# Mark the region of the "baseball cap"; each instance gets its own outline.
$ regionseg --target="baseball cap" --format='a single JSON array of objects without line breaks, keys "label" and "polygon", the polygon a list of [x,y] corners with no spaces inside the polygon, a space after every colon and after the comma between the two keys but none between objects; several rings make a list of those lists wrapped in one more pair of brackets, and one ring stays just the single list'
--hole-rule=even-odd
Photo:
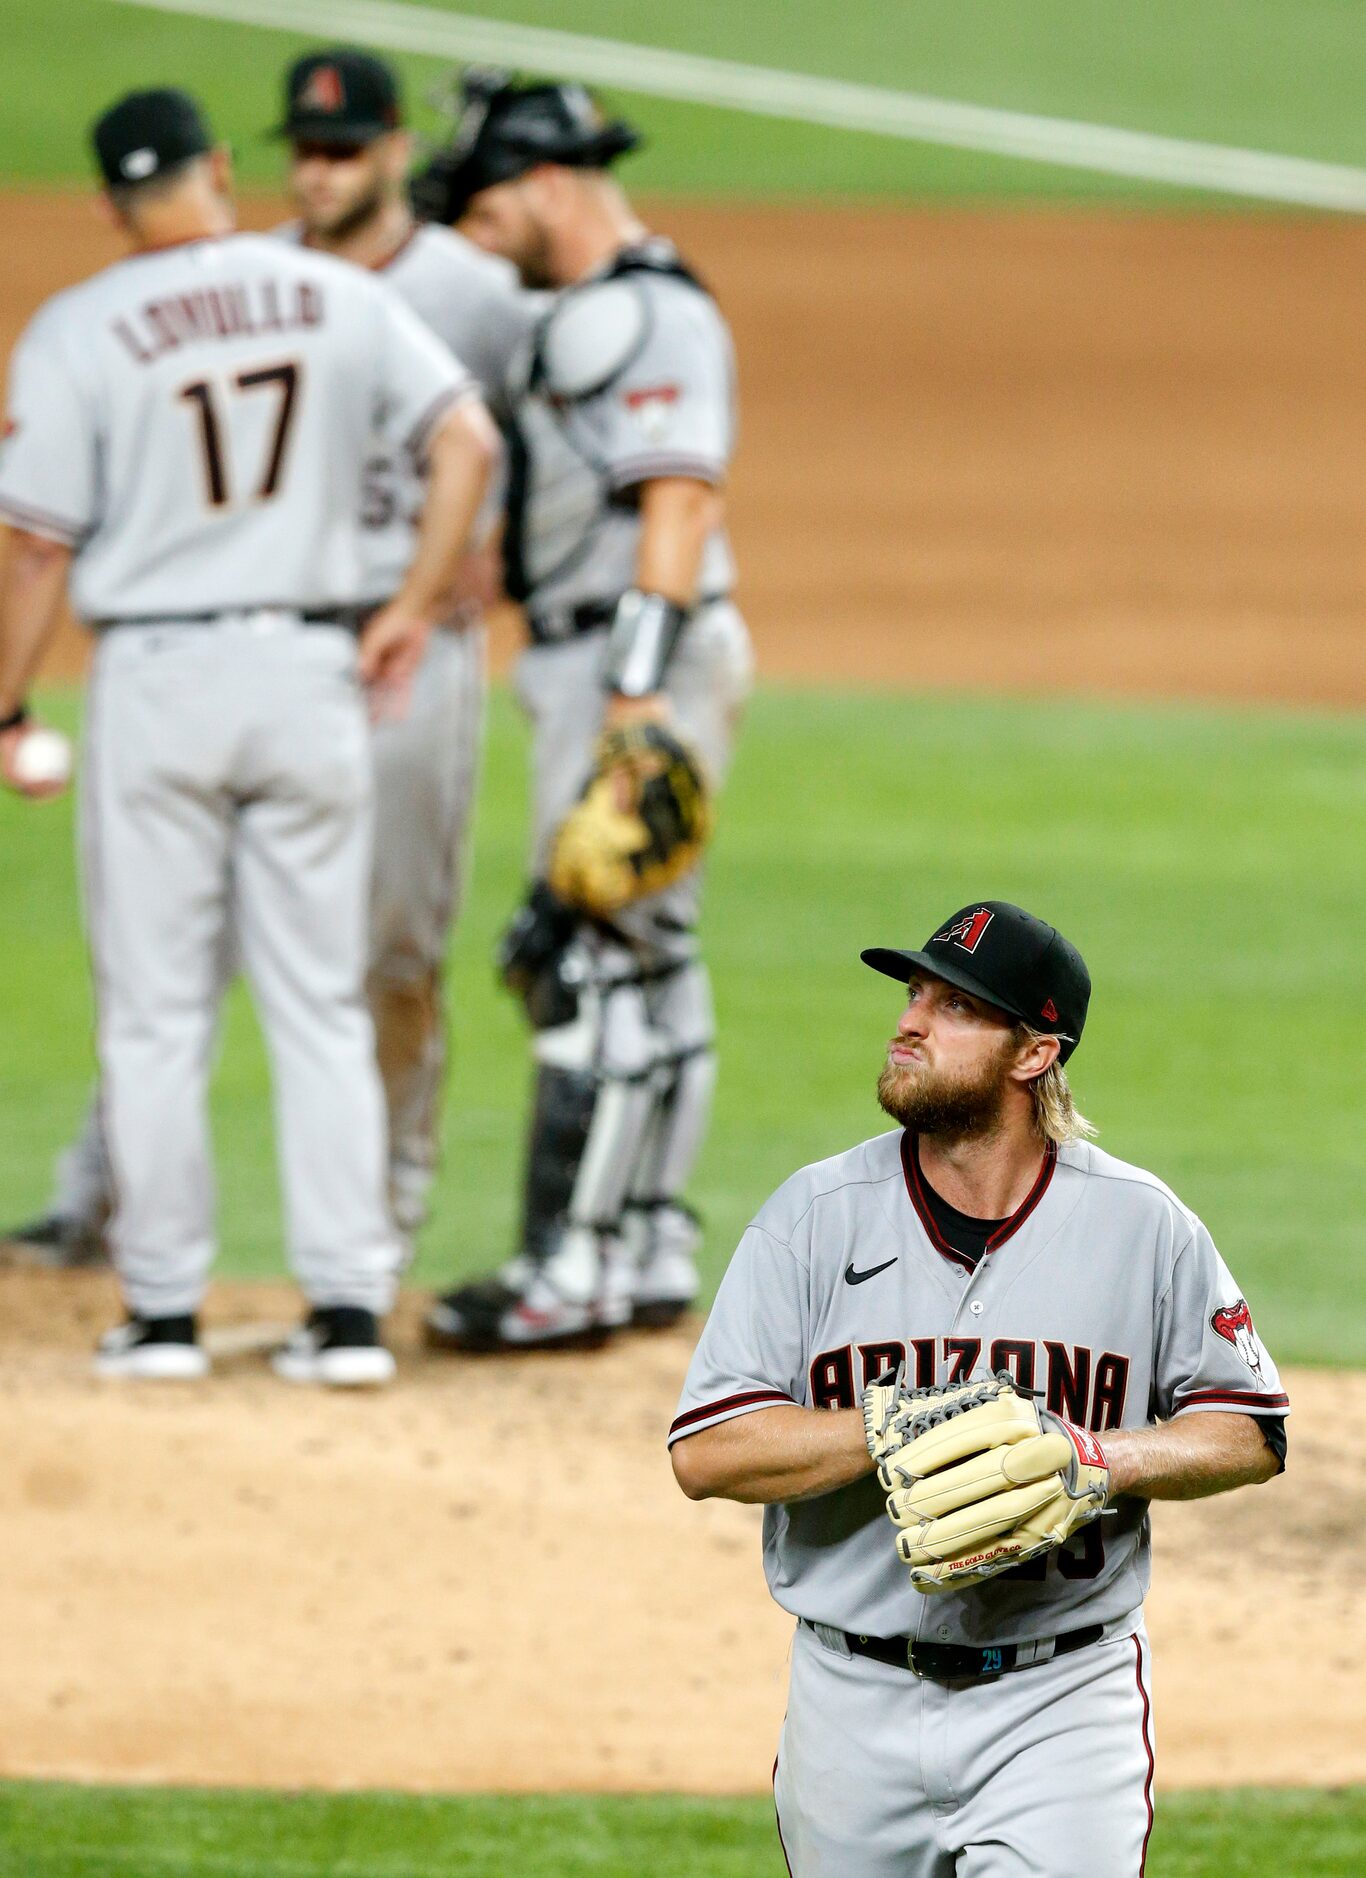
[{"label": "baseball cap", "polygon": [[288,69],[285,80],[285,117],[271,135],[309,142],[365,143],[398,128],[402,117],[399,81],[393,69],[379,57],[355,48],[337,47],[304,55]]},{"label": "baseball cap", "polygon": [[1000,901],[979,901],[962,908],[934,932],[920,949],[867,948],[860,954],[864,963],[904,984],[919,968],[993,1005],[1042,1033],[1060,1037],[1059,1062],[1066,1062],[1078,1044],[1085,1024],[1091,989],[1090,975],[1080,953],[1056,928],[1014,904]]},{"label": "baseball cap", "polygon": [[543,163],[601,170],[639,145],[641,136],[623,119],[608,120],[593,94],[579,83],[520,83],[500,68],[470,67],[461,76],[461,110],[451,145],[437,152],[414,180],[412,193],[415,210],[425,220],[456,222],[474,195],[495,184],[511,181]]},{"label": "baseball cap", "polygon": [[214,147],[210,131],[196,101],[185,92],[169,87],[130,92],[105,112],[92,127],[91,136],[100,172],[111,189],[140,184]]}]

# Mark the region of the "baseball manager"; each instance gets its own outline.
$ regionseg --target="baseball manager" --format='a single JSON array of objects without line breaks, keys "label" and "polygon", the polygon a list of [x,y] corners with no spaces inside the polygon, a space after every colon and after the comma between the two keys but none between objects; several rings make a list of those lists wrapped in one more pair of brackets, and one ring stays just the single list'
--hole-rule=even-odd
[{"label": "baseball manager", "polygon": [[[227,949],[243,958],[272,1054],[291,1257],[310,1309],[275,1366],[292,1380],[345,1385],[386,1381],[394,1369],[377,1327],[392,1300],[399,1254],[385,1195],[383,1105],[363,984],[373,773],[363,688],[397,706],[419,664],[488,484],[497,436],[464,368],[390,288],[355,266],[234,229],[229,160],[186,93],[160,89],[130,94],[99,118],[92,136],[106,195],[133,252],[39,310],[15,352],[0,480],[0,515],[12,533],[0,609],[0,776],[20,789],[26,694],[66,590],[97,636],[87,715],[81,810],[85,906],[95,972],[102,1113],[116,1196],[110,1236],[129,1318],[101,1341],[96,1368],[106,1376],[192,1379],[208,1367],[195,1322],[215,1247],[205,1085]],[[416,548],[387,606],[370,610],[361,505],[364,451],[375,432],[429,467]]]},{"label": "baseball manager", "polygon": [[1152,1819],[1153,1738],[1143,1601],[1150,1577],[1149,1501],[1199,1497],[1270,1479],[1284,1465],[1287,1400],[1243,1298],[1203,1224],[1153,1175],[1100,1152],[1074,1105],[1063,1067],[1083,1035],[1091,984],[1080,954],[1051,925],[1004,901],[974,901],[917,948],[865,950],[864,961],[908,988],[879,1080],[879,1100],[898,1128],[795,1174],[766,1202],[742,1238],[695,1353],[670,1437],[675,1473],[686,1494],[764,1504],[764,1563],[772,1595],[798,1619],[774,1791],[788,1868],[799,1878],[1129,1878],[1143,1871]]}]

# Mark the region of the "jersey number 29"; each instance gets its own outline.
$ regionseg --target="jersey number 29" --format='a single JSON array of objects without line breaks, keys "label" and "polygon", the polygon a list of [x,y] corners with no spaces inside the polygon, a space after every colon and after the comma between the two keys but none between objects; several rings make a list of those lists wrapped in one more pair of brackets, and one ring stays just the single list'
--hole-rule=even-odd
[{"label": "jersey number 29", "polygon": [[[247,395],[265,388],[273,389],[277,398],[274,428],[253,500],[260,501],[273,497],[278,492],[296,401],[300,371],[294,361],[237,373],[230,382],[234,392]],[[219,392],[212,381],[204,378],[183,387],[178,396],[193,407],[197,415],[206,499],[212,508],[230,507],[233,498],[218,408]]]}]

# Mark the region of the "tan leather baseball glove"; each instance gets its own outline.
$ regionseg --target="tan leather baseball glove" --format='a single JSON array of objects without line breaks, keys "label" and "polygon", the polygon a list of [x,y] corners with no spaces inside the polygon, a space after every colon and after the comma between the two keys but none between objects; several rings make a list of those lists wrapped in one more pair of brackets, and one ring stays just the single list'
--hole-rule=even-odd
[{"label": "tan leather baseball glove", "polygon": [[675,729],[647,721],[609,729],[599,740],[592,774],[580,799],[563,823],[553,843],[548,876],[551,889],[563,901],[594,917],[609,918],[636,900],[659,891],[689,871],[699,859],[712,827],[710,793],[699,756]]},{"label": "tan leather baseball glove", "polygon": [[1109,1468],[1097,1437],[1044,1408],[1004,1372],[983,1382],[908,1391],[900,1377],[872,1384],[863,1397],[866,1436],[897,1534],[896,1549],[918,1591],[935,1592],[980,1584],[1058,1545],[1104,1509],[1109,1496]]}]

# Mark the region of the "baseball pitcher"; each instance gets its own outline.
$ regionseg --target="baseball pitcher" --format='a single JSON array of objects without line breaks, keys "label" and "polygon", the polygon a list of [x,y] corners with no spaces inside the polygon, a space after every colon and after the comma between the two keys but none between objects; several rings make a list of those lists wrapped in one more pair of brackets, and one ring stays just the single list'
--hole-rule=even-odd
[{"label": "baseball pitcher", "polygon": [[[242,959],[262,1016],[274,1069],[291,1256],[311,1312],[276,1364],[294,1380],[381,1382],[393,1371],[377,1323],[391,1301],[399,1250],[385,1195],[383,1106],[363,988],[371,831],[371,762],[363,683],[386,709],[400,709],[482,501],[498,443],[469,376],[396,295],[361,269],[232,228],[228,160],[183,92],[134,92],[98,120],[93,141],[111,205],[134,253],[42,307],[16,349],[0,478],[0,511],[14,534],[0,606],[0,770],[22,788],[23,699],[66,587],[97,639],[88,703],[81,808],[85,910],[95,968],[102,1114],[115,1199],[110,1236],[130,1319],[100,1344],[101,1374],[155,1377],[203,1374],[195,1319],[214,1249],[205,1107],[207,1068],[226,953]],[[375,431],[429,465],[417,546],[398,592],[377,612],[360,512],[364,457]]]},{"label": "baseball pitcher", "polygon": [[1238,1288],[1201,1221],[1154,1176],[1099,1151],[1075,1106],[1063,1067],[1083,1034],[1091,983],[1081,956],[1052,926],[1003,901],[980,901],[960,910],[919,949],[864,951],[863,960],[908,988],[877,1089],[898,1128],[797,1173],[760,1208],[733,1257],[692,1362],[670,1438],[675,1473],[685,1493],[764,1504],[764,1565],[773,1597],[798,1620],[775,1785],[781,1843],[795,1878],[1132,1878],[1143,1870],[1152,1818],[1153,1734],[1143,1600],[1149,1582],[1151,1500],[1195,1498],[1270,1479],[1284,1466],[1287,1398]]},{"label": "baseball pitcher", "polygon": [[714,1073],[712,999],[696,939],[701,853],[751,671],[748,635],[729,595],[735,574],[723,525],[723,490],[736,429],[730,335],[713,299],[669,243],[647,234],[608,169],[638,139],[575,85],[515,85],[502,74],[470,74],[456,142],[419,179],[421,206],[516,265],[525,286],[550,294],[514,373],[508,429],[509,483],[503,542],[506,586],[524,608],[531,638],[515,680],[533,731],[532,889],[502,948],[504,978],[524,998],[534,1030],[536,1073],[520,1248],[500,1273],[437,1301],[428,1322],[434,1342],[496,1350],[596,1339],[627,1323],[671,1323],[694,1298],[696,1225],[681,1196],[706,1126]]}]

